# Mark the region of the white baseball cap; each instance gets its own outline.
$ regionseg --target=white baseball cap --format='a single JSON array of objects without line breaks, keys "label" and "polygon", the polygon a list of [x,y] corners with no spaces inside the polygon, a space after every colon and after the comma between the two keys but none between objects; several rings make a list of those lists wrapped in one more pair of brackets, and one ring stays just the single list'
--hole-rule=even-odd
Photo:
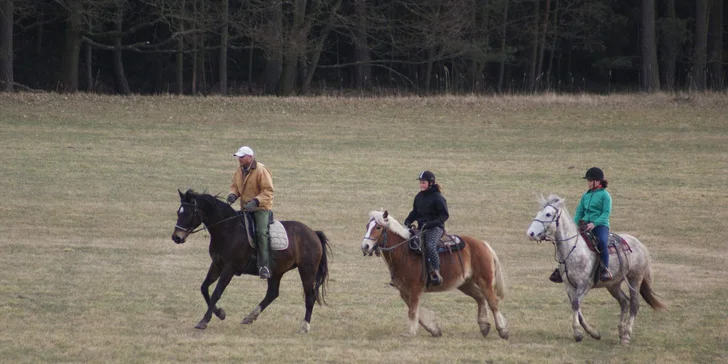
[{"label": "white baseball cap", "polygon": [[253,151],[250,147],[246,146],[243,146],[239,148],[236,153],[233,154],[234,156],[239,157],[243,157],[247,155],[254,156],[254,152]]}]

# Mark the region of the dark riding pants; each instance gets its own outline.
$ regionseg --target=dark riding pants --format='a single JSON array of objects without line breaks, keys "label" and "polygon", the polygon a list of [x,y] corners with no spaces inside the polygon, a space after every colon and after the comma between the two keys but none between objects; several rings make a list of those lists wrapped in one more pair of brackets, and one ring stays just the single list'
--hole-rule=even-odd
[{"label": "dark riding pants", "polygon": [[252,214],[256,229],[255,238],[258,251],[258,269],[265,267],[270,270],[270,241],[269,222],[270,210],[256,210],[251,213]]},{"label": "dark riding pants", "polygon": [[597,236],[600,253],[600,257],[604,267],[609,268],[609,253],[607,244],[609,236],[609,227],[605,226],[596,226],[592,231],[596,238]]},{"label": "dark riding pants", "polygon": [[430,269],[439,271],[440,265],[439,255],[437,251],[437,245],[440,239],[442,238],[444,231],[441,227],[434,227],[433,228],[429,228],[422,233],[423,235],[426,248],[427,259],[429,263]]}]

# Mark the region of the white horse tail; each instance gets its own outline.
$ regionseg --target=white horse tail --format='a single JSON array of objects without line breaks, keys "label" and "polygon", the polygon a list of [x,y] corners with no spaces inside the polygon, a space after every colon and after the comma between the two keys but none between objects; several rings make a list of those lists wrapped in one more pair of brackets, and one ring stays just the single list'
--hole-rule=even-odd
[{"label": "white horse tail", "polygon": [[501,300],[504,299],[505,295],[506,288],[500,262],[496,253],[488,243],[484,242],[490,251],[493,257],[494,271],[494,287],[496,291],[496,294]]},{"label": "white horse tail", "polygon": [[652,282],[652,274],[651,265],[648,257],[647,268],[640,287],[640,293],[644,300],[654,309],[660,311],[667,311],[668,309],[666,304],[660,300],[658,295],[653,291],[651,286]]}]

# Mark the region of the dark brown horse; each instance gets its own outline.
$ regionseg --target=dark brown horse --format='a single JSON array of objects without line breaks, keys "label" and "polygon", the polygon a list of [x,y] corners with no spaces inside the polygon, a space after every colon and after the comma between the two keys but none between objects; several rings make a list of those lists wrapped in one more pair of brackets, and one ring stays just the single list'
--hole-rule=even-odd
[{"label": "dark brown horse", "polygon": [[[209,231],[210,237],[209,253],[212,259],[207,275],[201,286],[201,291],[208,308],[203,318],[194,328],[205,329],[211,318],[213,313],[222,320],[226,317],[223,309],[215,306],[234,275],[249,274],[258,276],[255,262],[256,250],[249,245],[248,235],[240,217],[232,207],[209,194],[199,194],[189,189],[183,194],[179,192],[181,203],[177,213],[178,217],[172,237],[175,243],[180,244],[202,224]],[[285,273],[294,268],[298,268],[304,290],[306,311],[300,332],[307,333],[310,329],[310,319],[315,302],[324,303],[325,288],[328,278],[327,254],[328,250],[328,240],[322,231],[314,231],[299,221],[282,221],[289,240],[289,245],[285,250],[271,251],[272,276],[269,280],[266,295],[259,305],[242,320],[241,324],[251,324],[266,307],[278,297],[281,278]],[[209,286],[218,281],[211,297],[209,293]]]},{"label": "dark brown horse", "polygon": [[404,227],[387,212],[372,211],[361,246],[364,256],[369,255],[373,252],[380,252],[389,269],[394,287],[400,291],[400,295],[407,305],[410,324],[405,336],[415,336],[418,322],[433,336],[441,336],[441,332],[434,313],[420,306],[420,298],[423,293],[448,291],[456,288],[475,299],[478,305],[477,321],[482,335],[487,336],[491,326],[487,319],[486,303],[493,313],[495,324],[501,338],[508,339],[509,330],[505,319],[498,309],[499,298],[503,300],[505,289],[499,259],[488,243],[469,236],[460,235],[466,246],[459,252],[453,252],[453,256],[460,254],[460,258],[449,259],[441,259],[442,284],[437,286],[427,286],[423,276],[423,261],[421,256],[409,250],[410,231]]}]

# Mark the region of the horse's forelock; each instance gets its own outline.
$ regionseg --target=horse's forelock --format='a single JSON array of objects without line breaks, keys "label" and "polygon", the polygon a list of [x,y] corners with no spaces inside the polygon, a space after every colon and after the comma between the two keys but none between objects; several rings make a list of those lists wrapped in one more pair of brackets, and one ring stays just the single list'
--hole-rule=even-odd
[{"label": "horse's forelock", "polygon": [[550,205],[557,206],[562,206],[564,202],[564,199],[555,194],[552,194],[547,197],[545,197],[542,195],[539,196],[538,201],[540,205],[541,210],[542,209]]}]

